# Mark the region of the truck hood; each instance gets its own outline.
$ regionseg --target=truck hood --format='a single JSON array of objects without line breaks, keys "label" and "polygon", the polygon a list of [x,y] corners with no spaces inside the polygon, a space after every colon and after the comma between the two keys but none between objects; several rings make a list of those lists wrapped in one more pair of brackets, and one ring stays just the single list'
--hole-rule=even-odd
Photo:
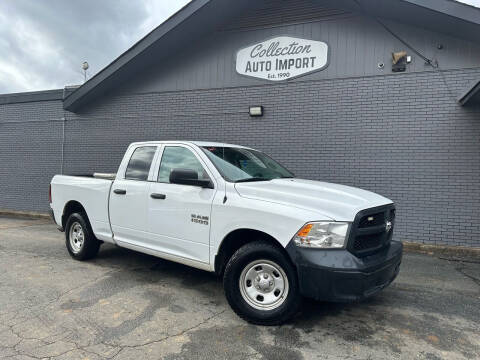
[{"label": "truck hood", "polygon": [[290,179],[276,179],[269,181],[264,181],[241,183],[236,183],[235,187],[240,196],[253,199],[271,202],[311,211],[319,217],[311,220],[320,220],[353,221],[356,215],[360,210],[392,203],[392,201],[375,193],[357,188],[324,182],[307,180],[294,178]]}]

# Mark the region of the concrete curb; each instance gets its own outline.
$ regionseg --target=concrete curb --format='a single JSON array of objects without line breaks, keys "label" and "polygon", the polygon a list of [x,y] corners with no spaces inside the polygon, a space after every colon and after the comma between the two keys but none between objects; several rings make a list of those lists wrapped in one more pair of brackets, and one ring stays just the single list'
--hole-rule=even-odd
[{"label": "concrete curb", "polygon": [[0,216],[8,216],[21,218],[40,219],[51,219],[50,215],[48,213],[42,212],[22,211],[17,211],[4,209],[0,209]]},{"label": "concrete curb", "polygon": [[480,248],[474,247],[471,248],[467,247],[456,246],[436,245],[429,245],[417,243],[407,242],[403,242],[405,252],[410,252],[427,254],[442,257],[448,257],[452,259],[463,259],[467,258],[480,259]]}]

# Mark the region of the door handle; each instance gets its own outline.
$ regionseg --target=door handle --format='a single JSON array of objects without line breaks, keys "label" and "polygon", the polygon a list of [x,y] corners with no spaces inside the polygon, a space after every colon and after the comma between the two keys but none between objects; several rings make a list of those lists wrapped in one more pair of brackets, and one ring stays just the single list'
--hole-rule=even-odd
[{"label": "door handle", "polygon": [[162,200],[166,199],[166,195],[164,194],[152,193],[150,196],[151,198],[156,199],[162,199]]},{"label": "door handle", "polygon": [[124,195],[126,194],[126,190],[122,189],[116,189],[115,188],[114,193],[120,195]]}]

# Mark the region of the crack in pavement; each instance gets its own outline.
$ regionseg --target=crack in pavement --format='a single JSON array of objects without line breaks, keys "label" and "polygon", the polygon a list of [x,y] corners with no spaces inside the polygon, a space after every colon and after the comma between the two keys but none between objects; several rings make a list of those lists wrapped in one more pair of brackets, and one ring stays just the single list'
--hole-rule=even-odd
[{"label": "crack in pavement", "polygon": [[42,321],[39,315],[34,315],[36,316],[30,317],[19,323],[13,324],[8,326],[9,329],[4,331],[9,331],[18,338],[21,339],[13,345],[9,346],[3,346],[3,348],[7,348],[13,350],[17,356],[22,355],[42,359],[47,357],[37,357],[33,355],[28,352],[19,350],[18,348],[22,342],[27,341],[37,341],[41,343],[39,346],[33,347],[32,351],[40,349],[43,347],[51,345],[56,343],[59,341],[64,341],[65,343],[69,343],[74,344],[74,342],[68,341],[63,340],[69,335],[65,333],[65,336],[49,341],[43,340],[48,337],[55,337],[62,334],[61,332],[53,334],[50,334],[45,337],[30,337],[24,336],[21,332],[17,332],[14,328],[27,322],[36,319]]},{"label": "crack in pavement", "polygon": [[[10,331],[14,335],[21,340],[10,346],[3,346],[1,348],[10,349],[16,353],[15,355],[5,357],[10,358],[23,355],[38,359],[48,359],[58,357],[75,350],[90,352],[77,344],[77,342],[65,340],[70,334],[67,332],[64,337],[58,338],[50,342],[43,340],[46,338],[38,337],[25,337],[20,331],[16,331],[15,328],[30,321],[37,319],[41,322],[40,315],[35,313],[40,310],[44,311],[45,308],[62,300],[62,298],[83,287],[90,285],[111,274],[117,272],[117,270],[113,269],[80,285],[71,288],[62,292],[52,300],[39,304],[34,305],[30,307],[25,308],[29,310],[30,314],[25,314],[27,317],[21,321],[10,325],[5,325],[8,327],[2,333]],[[30,352],[22,351],[17,348],[25,341],[38,341],[40,344],[31,350],[38,350],[42,348],[56,343],[59,341],[63,341],[67,344],[72,344],[75,348],[53,356],[42,357],[34,356]],[[13,313],[17,315],[20,313],[20,310],[15,310],[5,313]],[[55,337],[62,334],[60,333],[53,334],[49,334],[47,337]],[[89,343],[86,347],[91,346]],[[105,358],[105,357],[95,354],[96,355]],[[15,319],[16,315],[12,318]]]},{"label": "crack in pavement", "polygon": [[[74,341],[65,339],[71,334],[66,333],[64,337],[50,341],[46,341],[44,337],[25,337],[20,331],[16,331],[15,328],[30,321],[37,319],[40,320],[39,314],[35,314],[36,311],[45,309],[48,306],[56,303],[60,301],[66,296],[77,290],[94,283],[118,271],[119,270],[113,269],[91,280],[62,292],[52,300],[44,303],[35,305],[29,308],[31,315],[17,323],[7,325],[8,329],[6,329],[1,333],[9,331],[20,340],[11,346],[3,346],[3,348],[8,348],[14,351],[16,355],[8,356],[5,358],[11,358],[22,355],[29,356],[36,359],[53,359],[65,355],[74,351],[82,351],[99,357],[105,359],[112,359],[118,356],[124,349],[133,348],[134,349],[166,341],[171,338],[179,337],[205,324],[226,311],[225,309],[219,312],[215,313],[199,323],[176,334],[166,336],[163,338],[136,345],[127,345],[113,344],[105,342],[97,343],[90,343],[82,347]],[[75,347],[61,353],[46,357],[34,356],[33,352],[23,351],[19,348],[23,341],[37,341],[41,344],[32,348],[32,351],[41,349],[45,347],[56,343],[61,340],[66,344],[70,344]],[[97,345],[103,345],[112,349],[114,353],[110,356],[105,356],[88,349],[88,348]],[[62,333],[49,334],[47,337],[55,337]],[[11,312],[18,314],[19,310]]]},{"label": "crack in pavement", "polygon": [[207,323],[216,317],[224,313],[226,309],[216,313],[197,324],[178,333],[177,334],[169,335],[163,338],[155,340],[136,345],[122,345],[105,343],[107,345],[115,347],[120,347],[120,351],[111,359],[113,359],[121,353],[125,349],[135,349],[146,346],[154,344],[161,343],[170,339],[181,336],[189,332],[194,330]]},{"label": "crack in pavement", "polygon": [[442,257],[438,257],[438,259],[447,261],[464,263],[479,264],[480,264],[480,260],[470,259],[452,258]]},{"label": "crack in pavement", "polygon": [[466,277],[472,280],[476,285],[480,287],[480,278],[478,278],[464,271],[467,269],[464,267],[458,267],[454,269],[458,270],[457,271]]},{"label": "crack in pavement", "polygon": [[[478,278],[466,272],[468,268],[464,266],[456,266],[458,267],[454,267],[456,271],[473,281],[476,285],[480,286],[480,278]],[[436,257],[440,260],[446,261],[449,262],[456,262],[462,264],[480,264],[480,261],[474,260],[469,260],[453,258],[440,257]]]},{"label": "crack in pavement", "polygon": [[107,346],[109,346],[103,343],[100,343],[92,345],[82,346],[78,346],[78,344],[74,343],[72,343],[76,345],[76,347],[77,348],[66,351],[63,353],[53,356],[47,358],[50,359],[54,359],[75,351],[82,351],[89,354],[92,354],[99,357],[100,358],[104,359],[109,360],[113,359],[121,350],[119,348],[117,352],[111,356],[105,356],[91,350],[87,350],[88,347],[101,344]]},{"label": "crack in pavement", "polygon": [[[79,285],[62,292],[59,295],[48,301],[30,306],[24,306],[24,308],[28,309],[33,312],[37,311],[40,307],[43,311],[43,309],[59,301],[64,297],[69,294],[81,288],[94,283],[105,277],[118,271],[117,269],[113,269],[108,271],[101,275],[85,282]],[[20,310],[11,310],[16,313],[20,312]]]},{"label": "crack in pavement", "polygon": [[[3,346],[3,348],[7,348],[13,350],[16,354],[5,357],[5,359],[10,358],[17,356],[26,356],[31,357],[37,359],[54,359],[75,351],[82,351],[86,353],[92,354],[104,359],[110,359],[121,351],[120,348],[114,355],[107,357],[86,348],[96,345],[97,344],[90,344],[83,346],[81,346],[74,341],[69,341],[63,340],[69,336],[67,333],[64,337],[49,342],[40,337],[26,337],[21,334],[11,330],[12,333],[17,336],[20,340],[15,344],[11,346]],[[62,341],[66,344],[71,344],[74,348],[58,353],[54,355],[44,356],[37,356],[32,352],[40,350],[45,347],[54,344],[59,342],[57,341]],[[23,351],[17,348],[22,342],[28,340],[33,340],[42,343],[42,345],[34,347],[30,351]],[[48,335],[51,336],[55,336],[60,334]],[[109,345],[103,344],[107,347]]]}]

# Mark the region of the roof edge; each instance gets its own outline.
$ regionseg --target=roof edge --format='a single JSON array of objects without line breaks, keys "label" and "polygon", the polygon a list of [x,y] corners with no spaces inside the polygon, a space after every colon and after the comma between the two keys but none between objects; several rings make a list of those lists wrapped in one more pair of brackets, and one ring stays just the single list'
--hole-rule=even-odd
[{"label": "roof edge", "polygon": [[402,1],[415,5],[437,12],[472,23],[473,24],[480,25],[480,8],[475,7],[458,1],[452,0],[402,0]]},{"label": "roof edge", "polygon": [[75,91],[65,98],[64,103],[64,109],[75,112],[81,99],[94,89],[98,85],[111,76],[121,68],[132,60],[138,55],[144,51],[170,31],[210,2],[212,0],[192,0],[145,36],[138,41],[109,64]]},{"label": "roof edge", "polygon": [[58,100],[62,100],[64,96],[64,89],[56,89],[52,90],[47,90],[30,92],[14,93],[0,94],[0,105],[31,102],[50,101]]},{"label": "roof edge", "polygon": [[461,106],[465,106],[469,104],[471,99],[480,94],[480,79],[478,79],[471,84],[470,84],[468,88],[461,94],[457,100],[458,102]]}]

